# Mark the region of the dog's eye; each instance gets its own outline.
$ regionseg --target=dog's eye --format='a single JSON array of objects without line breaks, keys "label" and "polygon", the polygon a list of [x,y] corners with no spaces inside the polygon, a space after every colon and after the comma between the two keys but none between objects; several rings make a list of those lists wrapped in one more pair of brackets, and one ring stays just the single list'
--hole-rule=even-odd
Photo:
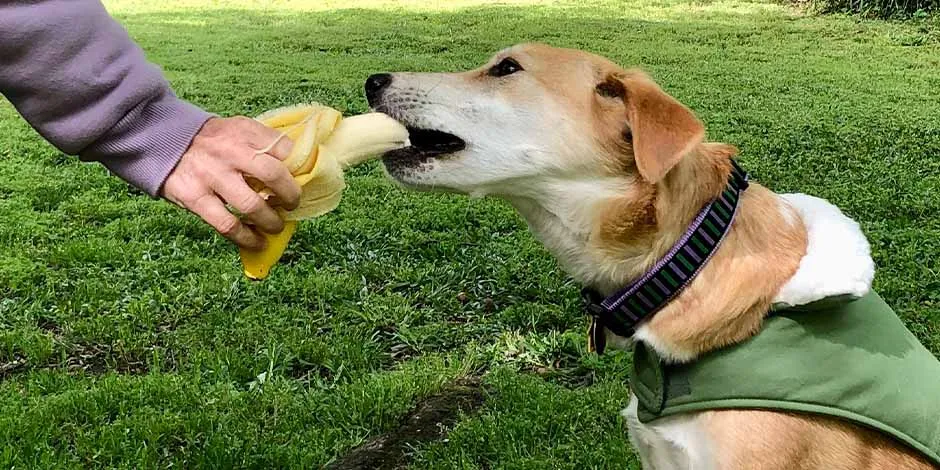
[{"label": "dog's eye", "polygon": [[518,62],[511,58],[505,58],[489,70],[489,75],[497,77],[503,77],[524,70]]}]

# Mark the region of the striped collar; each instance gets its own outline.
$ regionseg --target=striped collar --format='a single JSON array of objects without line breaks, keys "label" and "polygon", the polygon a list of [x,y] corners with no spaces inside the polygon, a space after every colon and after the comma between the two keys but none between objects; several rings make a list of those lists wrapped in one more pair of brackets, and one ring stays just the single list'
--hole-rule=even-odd
[{"label": "striped collar", "polygon": [[705,205],[690,225],[685,233],[665,256],[640,278],[626,287],[606,298],[588,287],[582,290],[588,314],[593,317],[589,332],[589,349],[602,354],[606,344],[605,328],[622,337],[632,337],[638,324],[654,315],[664,307],[690,283],[715,252],[729,230],[737,210],[740,195],[748,186],[748,174],[732,159],[732,171],[726,187],[719,197]]}]

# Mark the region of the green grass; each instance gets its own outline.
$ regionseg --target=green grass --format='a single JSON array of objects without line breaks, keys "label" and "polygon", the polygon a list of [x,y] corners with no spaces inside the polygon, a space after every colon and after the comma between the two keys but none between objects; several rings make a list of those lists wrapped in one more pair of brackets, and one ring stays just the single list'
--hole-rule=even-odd
[{"label": "green grass", "polygon": [[[367,439],[392,429],[416,402],[465,375],[482,375],[488,391],[481,411],[461,418],[446,440],[417,447],[413,468],[581,468],[638,467],[617,411],[626,405],[628,354],[587,354],[577,290],[504,203],[448,195],[405,193],[386,180],[375,163],[353,171],[342,207],[329,216],[303,224],[275,275],[261,284],[242,279],[235,250],[194,217],[131,190],[97,166],[81,164],[48,146],[5,104],[0,104],[0,439],[0,467],[318,467]],[[477,66],[496,50],[516,42],[535,40],[596,51],[626,65],[641,65],[704,119],[713,139],[736,143],[754,177],[778,191],[802,191],[828,198],[860,221],[870,238],[879,270],[875,285],[934,354],[940,351],[940,26],[934,19],[902,24],[859,20],[844,16],[808,17],[781,5],[724,0],[697,2],[477,2],[361,1],[362,9],[339,9],[339,1],[256,2],[189,0],[177,4],[132,0],[107,4],[154,60],[163,66],[179,95],[220,114],[255,114],[274,107],[315,99],[355,114],[367,110],[360,86],[370,73],[388,70],[443,71]]]}]

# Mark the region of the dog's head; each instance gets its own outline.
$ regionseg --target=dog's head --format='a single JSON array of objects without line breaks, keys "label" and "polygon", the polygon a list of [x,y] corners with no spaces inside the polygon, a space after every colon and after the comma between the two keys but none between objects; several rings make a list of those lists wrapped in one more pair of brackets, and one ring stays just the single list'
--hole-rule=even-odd
[{"label": "dog's head", "polygon": [[386,154],[383,159],[387,172],[401,183],[415,188],[510,196],[525,196],[546,179],[625,177],[655,185],[686,154],[703,140],[703,124],[685,107],[667,94],[642,72],[623,69],[604,58],[581,51],[555,48],[538,44],[522,44],[500,52],[481,68],[461,73],[403,73],[372,75],[365,85],[371,108],[388,114],[410,128],[412,146]]}]

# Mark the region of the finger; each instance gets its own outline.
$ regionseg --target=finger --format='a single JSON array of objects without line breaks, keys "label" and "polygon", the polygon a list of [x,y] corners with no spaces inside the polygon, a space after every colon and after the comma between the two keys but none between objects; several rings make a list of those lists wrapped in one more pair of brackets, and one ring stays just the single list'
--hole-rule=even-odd
[{"label": "finger", "polygon": [[214,195],[207,194],[196,201],[190,210],[200,217],[223,236],[243,248],[254,250],[261,250],[266,246],[263,238],[245,225],[236,217],[228,211],[221,200]]},{"label": "finger", "polygon": [[265,146],[265,153],[266,153],[281,161],[286,160],[289,156],[293,147],[293,142],[287,136],[282,133],[278,133],[278,134],[273,141]]},{"label": "finger", "polygon": [[246,118],[241,120],[242,131],[247,141],[252,147],[257,149],[262,153],[267,153],[282,161],[288,157],[293,146],[292,141],[282,132],[266,126],[258,121]]},{"label": "finger", "polygon": [[261,181],[264,185],[272,190],[282,206],[289,210],[296,208],[301,193],[301,189],[285,165],[269,154],[257,154],[239,170]]},{"label": "finger", "polygon": [[252,190],[238,173],[230,173],[228,177],[222,178],[212,188],[224,201],[233,207],[246,217],[248,221],[264,232],[273,234],[280,233],[285,225],[274,209],[258,194]]},{"label": "finger", "polygon": [[287,210],[291,210],[296,209],[296,206],[289,208],[287,208],[284,202],[276,195],[273,195],[266,199],[269,206],[276,208],[283,208]]}]

